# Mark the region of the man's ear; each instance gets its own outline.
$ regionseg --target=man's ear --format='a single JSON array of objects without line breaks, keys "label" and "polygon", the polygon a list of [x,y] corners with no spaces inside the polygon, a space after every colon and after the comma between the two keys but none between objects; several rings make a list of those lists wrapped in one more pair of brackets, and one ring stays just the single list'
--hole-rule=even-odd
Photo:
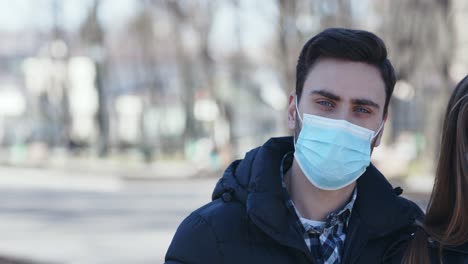
[{"label": "man's ear", "polygon": [[289,95],[288,108],[288,128],[292,131],[294,132],[295,131],[296,121],[296,95],[294,91]]},{"label": "man's ear", "polygon": [[388,115],[386,114],[383,119],[383,124],[380,132],[375,141],[374,147],[378,147],[380,145],[382,136],[384,132],[385,127]]}]

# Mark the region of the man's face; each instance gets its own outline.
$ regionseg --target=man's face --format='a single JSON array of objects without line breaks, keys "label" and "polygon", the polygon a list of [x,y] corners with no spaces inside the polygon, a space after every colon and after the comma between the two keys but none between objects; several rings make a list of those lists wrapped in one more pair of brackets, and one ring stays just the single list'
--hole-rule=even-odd
[{"label": "man's face", "polygon": [[[326,58],[318,61],[310,70],[304,84],[302,94],[298,106],[300,114],[311,114],[333,119],[345,120],[354,124],[377,132],[383,120],[383,114],[386,95],[385,92],[385,85],[378,69],[374,66],[365,63],[331,59]],[[288,112],[288,127],[297,134],[300,130],[300,121],[296,120],[295,98],[295,94],[290,94]],[[375,146],[380,145],[382,131],[375,142]]]}]

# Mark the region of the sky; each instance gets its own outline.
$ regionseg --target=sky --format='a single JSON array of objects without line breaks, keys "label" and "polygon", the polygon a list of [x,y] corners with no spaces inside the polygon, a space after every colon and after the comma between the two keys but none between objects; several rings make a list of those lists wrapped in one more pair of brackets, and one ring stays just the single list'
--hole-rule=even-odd
[{"label": "sky", "polygon": [[[76,30],[82,22],[94,0],[0,0],[0,31],[12,32],[19,31],[37,31],[44,32],[51,31],[53,27],[53,6],[54,2],[58,4],[60,12],[58,18],[63,28],[72,31]],[[258,52],[271,37],[277,25],[271,25],[278,11],[274,1],[259,1],[242,0],[240,6],[241,35],[243,47],[255,56]],[[235,10],[230,1],[225,1],[225,5],[221,6],[217,11],[211,37],[211,42],[215,49],[221,52],[229,53],[237,49],[235,40],[236,20]],[[115,28],[124,23],[138,11],[138,0],[101,0],[100,15],[101,22],[106,29]]]},{"label": "sky", "polygon": [[[240,19],[240,31],[242,42],[242,47],[249,57],[262,57],[265,46],[275,35],[275,30],[278,30],[277,24],[278,9],[274,0],[264,1],[241,0],[239,5],[240,13],[238,18],[236,7],[232,6],[232,1],[224,0],[219,0],[220,6],[216,11],[210,42],[215,52],[219,52],[221,56],[237,51],[237,19]],[[0,0],[0,31],[29,31],[50,32],[53,28],[53,3],[57,4],[60,10],[58,20],[66,30],[73,31],[79,28],[94,0]],[[126,22],[141,8],[137,5],[141,0],[101,0],[100,19],[105,29],[115,29]],[[353,4],[353,10],[358,17],[364,16],[372,18],[369,14],[364,15],[368,11],[367,7],[370,0],[351,0]],[[297,20],[308,27],[316,25],[311,17]],[[328,2],[322,2],[320,5],[326,8]]]},{"label": "sky", "polygon": [[[44,31],[50,30],[53,25],[53,4],[54,0],[0,0],[0,31],[20,31],[24,29],[30,29]],[[88,9],[93,0],[56,0],[57,3],[62,6],[62,11],[59,17],[59,21],[61,21],[66,29],[71,30],[76,29],[83,20],[86,15]],[[105,27],[109,26],[113,23],[119,23],[119,21],[123,21],[134,13],[136,9],[135,5],[136,1],[128,0],[102,0],[102,10],[106,10],[101,15],[101,19]],[[119,19],[115,19],[117,16]]]}]

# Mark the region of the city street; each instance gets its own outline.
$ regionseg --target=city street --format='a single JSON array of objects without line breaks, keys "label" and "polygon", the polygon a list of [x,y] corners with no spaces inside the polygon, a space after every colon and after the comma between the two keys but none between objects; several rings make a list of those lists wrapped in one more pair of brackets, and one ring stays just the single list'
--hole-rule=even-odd
[{"label": "city street", "polygon": [[216,179],[201,179],[166,181],[122,181],[117,178],[107,177],[71,177],[41,170],[5,168],[0,168],[0,232],[2,236],[0,243],[0,255],[30,260],[34,263],[162,263],[165,252],[177,226],[189,212],[208,201]]},{"label": "city street", "polygon": [[[52,171],[37,169],[24,169],[0,167],[0,232],[2,236],[0,243],[0,256],[4,256],[29,260],[34,263],[162,263],[165,252],[178,224],[193,210],[208,202],[213,188],[216,182],[216,178],[164,180],[123,180],[117,177],[92,175],[79,176],[59,171]],[[411,196],[424,206],[427,196],[423,195]]]}]

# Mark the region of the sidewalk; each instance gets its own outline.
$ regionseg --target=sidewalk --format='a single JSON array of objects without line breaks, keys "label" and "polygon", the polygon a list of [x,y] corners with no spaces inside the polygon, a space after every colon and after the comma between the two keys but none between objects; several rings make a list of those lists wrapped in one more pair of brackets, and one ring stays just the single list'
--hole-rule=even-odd
[{"label": "sidewalk", "polygon": [[[43,178],[45,176],[50,179],[60,179],[66,176],[77,180],[81,178],[90,179],[92,178],[104,181],[100,186],[113,186],[111,182],[105,182],[105,180],[110,178],[118,180],[130,181],[134,180],[141,181],[170,180],[182,180],[211,177],[218,178],[222,176],[223,170],[214,170],[200,164],[185,160],[160,160],[149,163],[144,163],[139,160],[112,158],[101,159],[97,158],[83,158],[70,156],[65,158],[51,158],[42,162],[32,162],[12,163],[4,159],[0,159],[0,167],[5,171],[12,170],[8,175],[14,174],[16,168],[21,169],[25,181],[31,180],[30,177],[38,179],[34,175],[40,174]],[[433,175],[413,175],[405,177],[398,176],[402,174],[392,171],[399,166],[392,164],[384,166],[381,163],[376,165],[383,170],[382,172],[388,179],[394,187],[400,186],[404,191],[403,195],[428,198],[428,196],[432,190],[433,180]]]},{"label": "sidewalk", "polygon": [[4,256],[0,256],[0,264],[53,264],[51,263],[40,262],[28,260],[15,258],[11,257]]},{"label": "sidewalk", "polygon": [[[0,161],[0,185],[19,186],[45,186],[53,189],[76,190],[114,191],[119,190],[125,181],[157,181],[178,180],[183,181],[201,178],[218,178],[222,176],[222,171],[209,170],[189,161],[158,161],[147,164],[140,162],[128,160],[124,161],[115,159],[68,158],[59,160],[52,159],[39,165],[35,163],[23,163],[20,167]],[[388,179],[394,187],[400,187],[404,190],[402,196],[414,201],[425,211],[433,183],[433,175],[414,175],[406,177],[398,176],[394,173],[382,171],[384,175],[389,175]]]},{"label": "sidewalk", "polygon": [[72,176],[101,177],[115,177],[126,180],[164,180],[185,179],[201,177],[219,176],[220,171],[211,170],[201,165],[194,162],[183,160],[160,160],[149,163],[145,163],[137,160],[112,158],[101,159],[97,158],[63,157],[61,158],[51,158],[41,162],[35,161],[11,162],[4,159],[0,159],[0,167],[9,168],[17,168],[37,170],[45,170],[52,174]]}]

